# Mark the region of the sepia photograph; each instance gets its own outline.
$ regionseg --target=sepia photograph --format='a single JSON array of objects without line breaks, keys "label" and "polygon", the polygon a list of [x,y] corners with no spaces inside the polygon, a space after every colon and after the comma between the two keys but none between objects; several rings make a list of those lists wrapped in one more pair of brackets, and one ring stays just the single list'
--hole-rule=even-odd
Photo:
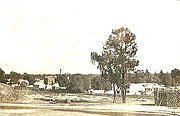
[{"label": "sepia photograph", "polygon": [[0,116],[176,116],[180,115],[180,0],[0,0]]}]

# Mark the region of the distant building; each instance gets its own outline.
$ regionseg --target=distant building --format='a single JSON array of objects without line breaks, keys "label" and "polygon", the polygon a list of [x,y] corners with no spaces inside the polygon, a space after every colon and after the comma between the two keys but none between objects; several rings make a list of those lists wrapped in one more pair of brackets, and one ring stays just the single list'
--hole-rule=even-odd
[{"label": "distant building", "polygon": [[29,85],[29,81],[28,80],[20,79],[19,81],[20,85],[25,87]]},{"label": "distant building", "polygon": [[59,84],[57,82],[52,85],[46,85],[46,88],[44,89],[51,90],[55,90],[60,89]]},{"label": "distant building", "polygon": [[163,85],[159,85],[156,83],[138,83],[136,84],[132,83],[132,85],[131,83],[128,91],[130,92],[127,94],[134,95],[142,95],[143,94],[148,95],[152,95],[155,90],[165,90],[165,87]]},{"label": "distant building", "polygon": [[46,85],[46,88],[44,89],[51,90],[52,90],[52,85]]},{"label": "distant building", "polygon": [[53,75],[48,76],[50,75],[47,76],[46,74],[45,79],[47,79],[47,85],[53,85],[55,82],[55,78],[56,80],[57,76]]},{"label": "distant building", "polygon": [[45,89],[46,87],[45,83],[44,85],[44,80],[37,79],[35,83],[34,84],[36,87],[37,85],[39,89]]},{"label": "distant building", "polygon": [[88,90],[88,93],[91,94],[104,94],[106,92],[103,90],[95,90],[92,89]]},{"label": "distant building", "polygon": [[[105,92],[105,94],[114,94],[114,91],[112,90]],[[116,93],[117,93],[117,92],[116,91]]]},{"label": "distant building", "polygon": [[52,85],[52,89],[56,89],[55,90],[60,88],[59,83],[55,82],[57,83],[55,83]]},{"label": "distant building", "polygon": [[34,84],[35,89],[40,90],[46,90],[44,89],[49,90],[54,90],[59,89],[59,85],[56,81],[57,76],[55,75],[45,75],[45,78],[41,80],[42,79],[36,79],[36,82]]},{"label": "distant building", "polygon": [[174,91],[178,90],[179,92],[180,90],[180,86],[171,87],[173,86],[169,87],[168,86],[167,90]]},{"label": "distant building", "polygon": [[18,84],[12,84],[11,86],[15,88],[15,89],[19,89],[24,90],[22,89],[27,89],[28,85],[29,85],[29,81],[28,80],[20,79],[19,81],[18,79]]}]

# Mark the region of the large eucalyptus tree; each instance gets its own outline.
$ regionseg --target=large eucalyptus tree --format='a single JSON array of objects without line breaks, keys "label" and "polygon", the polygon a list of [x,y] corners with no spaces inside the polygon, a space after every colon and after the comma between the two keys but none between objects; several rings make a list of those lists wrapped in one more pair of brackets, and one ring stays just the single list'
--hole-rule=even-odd
[{"label": "large eucalyptus tree", "polygon": [[127,28],[122,27],[119,29],[113,29],[112,32],[109,37],[105,44],[103,45],[103,49],[100,55],[96,52],[91,52],[91,59],[93,64],[97,64],[97,68],[99,69],[101,73],[103,78],[110,81],[113,86],[114,95],[114,99],[113,102],[115,102],[116,96],[116,91],[115,86],[116,86],[121,89],[122,101],[124,104],[126,101],[126,76],[128,72],[134,71],[135,67],[138,66],[139,62],[136,58],[137,49],[137,45],[135,41],[136,37],[135,34],[131,33],[129,29]]}]

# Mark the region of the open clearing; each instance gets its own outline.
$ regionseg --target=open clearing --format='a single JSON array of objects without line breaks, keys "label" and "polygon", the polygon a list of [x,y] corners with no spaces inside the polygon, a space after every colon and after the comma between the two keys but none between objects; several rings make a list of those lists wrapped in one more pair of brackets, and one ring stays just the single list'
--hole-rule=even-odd
[{"label": "open clearing", "polygon": [[[113,98],[112,95],[92,95],[78,94],[58,93],[54,93],[47,91],[39,92],[41,91],[19,90],[15,90],[11,87],[7,85],[1,84],[0,87],[0,96],[1,100],[0,105],[0,115],[3,116],[37,116],[41,115],[46,116],[59,116],[64,115],[69,116],[74,115],[79,116],[86,115],[84,116],[89,116],[93,115],[94,116],[98,115],[121,116],[129,116],[160,115],[180,115],[180,107],[176,108],[160,106],[155,106],[153,105],[154,101],[152,96],[127,96],[127,103],[125,104],[119,103],[113,104],[112,102]],[[121,101],[120,96],[118,96],[116,101]]]}]

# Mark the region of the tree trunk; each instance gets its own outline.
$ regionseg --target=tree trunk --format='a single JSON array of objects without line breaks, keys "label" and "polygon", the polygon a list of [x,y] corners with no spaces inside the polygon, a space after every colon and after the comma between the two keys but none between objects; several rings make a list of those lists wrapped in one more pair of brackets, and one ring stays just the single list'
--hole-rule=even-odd
[{"label": "tree trunk", "polygon": [[125,80],[125,73],[122,73],[122,85],[121,89],[122,101],[124,103],[126,103],[126,93]]},{"label": "tree trunk", "polygon": [[116,95],[115,84],[113,82],[113,88],[114,94],[113,103],[117,102],[116,101]]},{"label": "tree trunk", "polygon": [[124,86],[123,86],[121,90],[122,100],[123,103],[126,103],[126,90]]}]

